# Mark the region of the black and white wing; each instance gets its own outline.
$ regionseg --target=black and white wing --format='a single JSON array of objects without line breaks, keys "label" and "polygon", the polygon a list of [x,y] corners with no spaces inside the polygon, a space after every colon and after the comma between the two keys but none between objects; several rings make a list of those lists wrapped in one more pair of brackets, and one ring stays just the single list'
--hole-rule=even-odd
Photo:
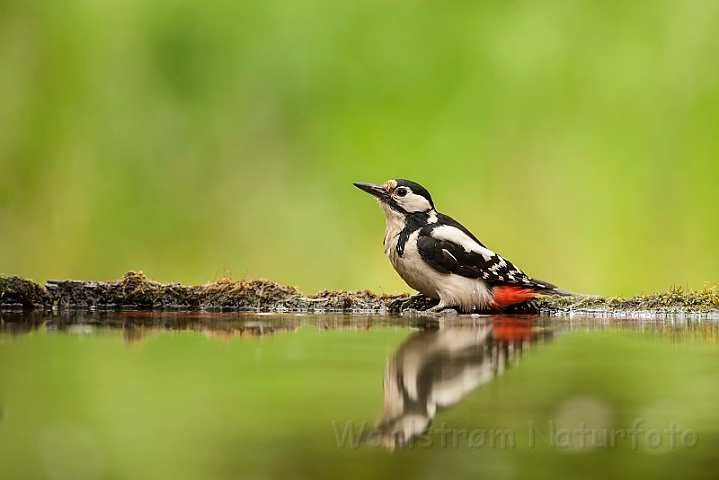
[{"label": "black and white wing", "polygon": [[472,278],[480,279],[491,285],[501,285],[512,284],[540,290],[550,290],[557,289],[554,285],[532,279],[525,274],[517,267],[499,255],[483,246],[468,230],[449,217],[441,215],[440,221],[435,224],[431,224],[421,229],[417,242],[417,248],[422,259],[436,270],[442,273],[450,273]]}]

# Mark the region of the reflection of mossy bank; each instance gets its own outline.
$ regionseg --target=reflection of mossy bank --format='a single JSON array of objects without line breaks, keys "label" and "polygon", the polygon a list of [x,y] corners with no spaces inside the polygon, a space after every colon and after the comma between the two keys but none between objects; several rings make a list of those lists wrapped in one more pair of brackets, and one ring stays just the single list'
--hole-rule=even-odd
[{"label": "reflection of mossy bank", "polygon": [[[314,295],[305,296],[294,287],[280,285],[266,280],[244,280],[222,279],[202,285],[188,286],[177,284],[163,284],[149,280],[143,274],[130,271],[120,280],[111,282],[63,281],[49,280],[44,287],[29,280],[18,277],[0,275],[0,308],[42,308],[110,310],[119,309],[177,309],[280,312],[288,311],[303,312],[352,312],[399,313],[411,310],[423,311],[437,302],[420,296],[375,294],[369,291],[322,291]],[[719,314],[719,290],[715,285],[698,291],[676,288],[669,291],[629,298],[615,297],[542,297],[525,306],[521,311],[535,311],[545,314],[591,314],[633,316],[645,313],[675,314],[682,313]]]}]

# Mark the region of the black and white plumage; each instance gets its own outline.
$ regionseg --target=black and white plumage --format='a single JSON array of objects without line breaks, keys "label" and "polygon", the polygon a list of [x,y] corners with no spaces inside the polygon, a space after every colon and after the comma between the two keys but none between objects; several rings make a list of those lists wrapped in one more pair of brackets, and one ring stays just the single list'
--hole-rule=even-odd
[{"label": "black and white plumage", "polygon": [[449,307],[454,307],[466,312],[490,309],[498,309],[525,301],[538,294],[568,295],[552,284],[531,278],[510,262],[487,248],[467,229],[449,216],[437,212],[429,192],[417,183],[401,179],[387,181],[381,185],[358,183],[353,184],[376,197],[386,217],[386,228],[384,241],[385,253],[397,272],[408,285],[426,296],[441,300],[436,310]]},{"label": "black and white plumage", "polygon": [[384,411],[376,426],[383,444],[390,449],[400,446],[412,445],[414,440],[426,433],[437,413],[449,409],[460,402],[479,386],[488,382],[516,364],[523,353],[533,343],[540,339],[546,340],[551,338],[551,332],[533,330],[530,321],[496,315],[489,322],[470,325],[449,325],[441,329],[425,329],[409,337],[387,362],[384,373]]},{"label": "black and white plumage", "polygon": [[503,370],[505,358],[498,350],[499,343],[493,340],[491,323],[475,326],[466,326],[424,330],[411,336],[387,362],[384,373],[384,412],[376,427],[382,434],[382,443],[390,449],[405,445],[426,432],[438,412],[448,409],[459,402],[480,385],[489,381]]}]

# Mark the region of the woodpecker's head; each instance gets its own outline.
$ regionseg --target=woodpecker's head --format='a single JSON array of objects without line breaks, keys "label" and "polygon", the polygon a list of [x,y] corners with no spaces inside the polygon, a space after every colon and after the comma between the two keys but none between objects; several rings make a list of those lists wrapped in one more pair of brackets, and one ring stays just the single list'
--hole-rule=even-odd
[{"label": "woodpecker's head", "polygon": [[404,216],[421,212],[428,213],[434,210],[434,204],[428,191],[420,185],[412,181],[401,179],[388,180],[388,181],[381,185],[360,182],[354,183],[355,186],[377,198],[384,211],[387,216],[394,215],[400,215]]}]

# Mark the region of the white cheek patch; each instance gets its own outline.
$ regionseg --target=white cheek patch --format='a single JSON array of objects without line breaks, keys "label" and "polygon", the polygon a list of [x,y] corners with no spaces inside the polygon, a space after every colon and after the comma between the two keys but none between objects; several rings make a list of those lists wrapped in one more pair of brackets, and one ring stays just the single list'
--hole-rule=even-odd
[{"label": "white cheek patch", "polygon": [[440,226],[432,230],[431,235],[436,238],[442,240],[450,241],[459,245],[462,246],[467,253],[472,251],[481,254],[486,261],[489,261],[491,258],[496,257],[496,254],[490,250],[480,245],[462,231],[454,227],[444,225],[446,226]]},{"label": "white cheek patch", "polygon": [[430,202],[423,196],[411,193],[405,197],[396,199],[397,203],[406,211],[410,213],[427,211],[432,208]]}]

